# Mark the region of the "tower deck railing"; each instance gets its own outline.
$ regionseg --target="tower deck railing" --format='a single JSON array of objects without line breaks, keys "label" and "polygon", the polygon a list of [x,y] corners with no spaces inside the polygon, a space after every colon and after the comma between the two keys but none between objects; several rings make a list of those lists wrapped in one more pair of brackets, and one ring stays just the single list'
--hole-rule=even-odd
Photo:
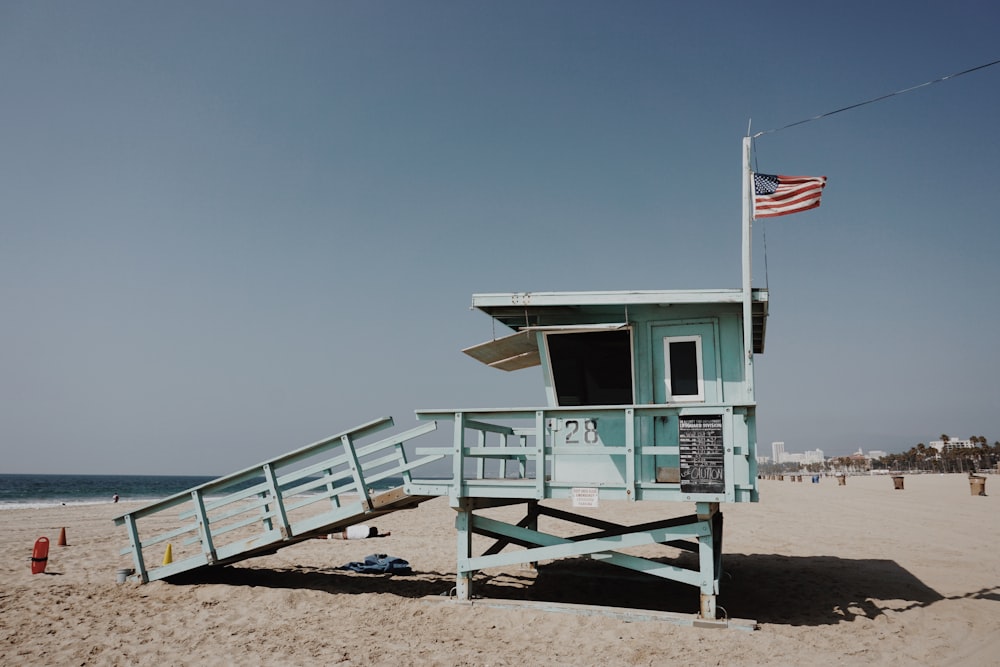
[{"label": "tower deck railing", "polygon": [[418,419],[430,419],[452,426],[451,445],[415,448],[417,455],[451,457],[450,479],[414,479],[405,487],[410,494],[449,495],[454,503],[465,497],[542,499],[569,498],[588,489],[605,499],[707,502],[740,502],[756,500],[756,464],[754,443],[754,404],[700,404],[696,405],[636,405],[417,411]]}]

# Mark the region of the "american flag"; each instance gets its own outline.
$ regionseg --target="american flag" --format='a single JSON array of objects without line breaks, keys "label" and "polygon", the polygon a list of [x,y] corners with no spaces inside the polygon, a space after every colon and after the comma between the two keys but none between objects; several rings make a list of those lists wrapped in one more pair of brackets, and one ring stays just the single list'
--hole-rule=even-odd
[{"label": "american flag", "polygon": [[776,217],[808,210],[819,206],[823,188],[826,184],[826,177],[790,176],[753,173],[755,195],[754,200],[754,218]]}]

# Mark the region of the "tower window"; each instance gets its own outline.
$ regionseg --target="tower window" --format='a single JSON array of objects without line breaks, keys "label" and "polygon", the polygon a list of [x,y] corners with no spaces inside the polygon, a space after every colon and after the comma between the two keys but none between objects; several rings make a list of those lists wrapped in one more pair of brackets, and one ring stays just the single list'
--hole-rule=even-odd
[{"label": "tower window", "polygon": [[546,344],[559,406],[594,405],[625,405],[633,403],[631,337],[628,330],[590,332],[552,333],[546,335]]},{"label": "tower window", "polygon": [[668,402],[681,402],[704,401],[704,386],[702,366],[701,336],[696,336],[664,337],[666,368],[665,378]]}]

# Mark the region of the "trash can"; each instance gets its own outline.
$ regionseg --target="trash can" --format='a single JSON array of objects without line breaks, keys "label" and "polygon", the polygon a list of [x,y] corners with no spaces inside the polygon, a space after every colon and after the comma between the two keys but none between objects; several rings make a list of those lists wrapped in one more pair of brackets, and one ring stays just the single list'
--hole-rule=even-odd
[{"label": "trash can", "polygon": [[846,476],[842,475],[841,475],[837,477],[838,481],[838,485],[843,486],[847,485],[846,484]]},{"label": "trash can", "polygon": [[904,477],[900,476],[893,476],[892,478],[893,480],[895,490],[904,490]]},{"label": "trash can", "polygon": [[986,496],[985,487],[986,478],[982,476],[972,475],[969,476],[971,495],[976,496]]}]

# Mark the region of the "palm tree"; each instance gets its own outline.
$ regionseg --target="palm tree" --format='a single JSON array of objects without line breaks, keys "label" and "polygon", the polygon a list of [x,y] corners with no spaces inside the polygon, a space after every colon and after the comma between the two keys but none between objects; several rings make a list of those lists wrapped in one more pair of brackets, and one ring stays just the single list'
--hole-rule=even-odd
[{"label": "palm tree", "polygon": [[987,440],[984,436],[977,436],[976,440],[979,446],[977,451],[978,467],[981,468],[991,467],[992,460],[990,455],[991,450]]}]

